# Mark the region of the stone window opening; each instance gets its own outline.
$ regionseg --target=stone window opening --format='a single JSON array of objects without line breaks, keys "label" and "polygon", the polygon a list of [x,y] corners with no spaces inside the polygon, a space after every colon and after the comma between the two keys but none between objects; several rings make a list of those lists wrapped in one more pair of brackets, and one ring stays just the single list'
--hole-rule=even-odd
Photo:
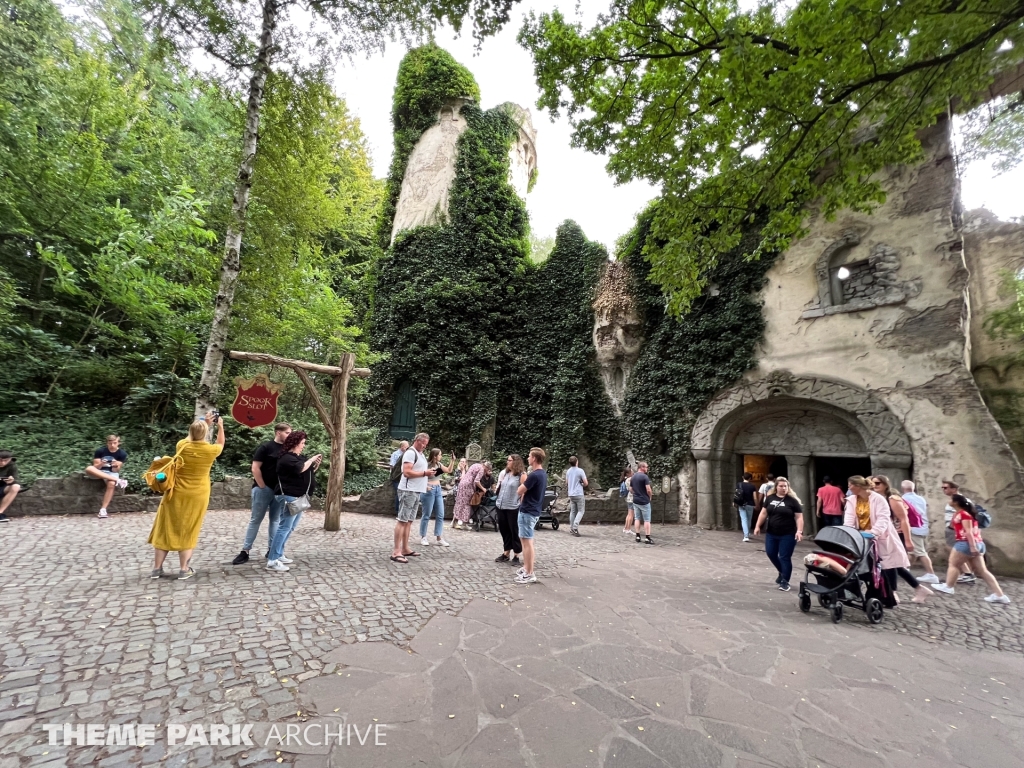
[{"label": "stone window opening", "polygon": [[810,319],[839,313],[860,311],[900,303],[920,293],[920,280],[901,282],[898,277],[901,261],[898,250],[883,243],[861,246],[862,234],[850,229],[825,248],[816,261],[815,270],[819,300],[802,313],[802,319]]}]

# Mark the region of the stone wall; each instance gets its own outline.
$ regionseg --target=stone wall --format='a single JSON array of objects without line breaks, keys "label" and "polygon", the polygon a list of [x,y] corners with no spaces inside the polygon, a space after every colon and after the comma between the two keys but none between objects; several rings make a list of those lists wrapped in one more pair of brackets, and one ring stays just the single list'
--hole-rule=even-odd
[{"label": "stone wall", "polygon": [[[893,169],[887,179],[888,199],[872,216],[843,211],[831,222],[811,210],[808,236],[792,245],[771,269],[762,295],[767,326],[758,368],[746,377],[750,382],[767,380],[776,371],[801,381],[822,377],[843,382],[880,400],[901,423],[911,444],[912,467],[893,467],[893,473],[910,471],[927,501],[934,540],[941,541],[944,499],[940,487],[942,478],[955,478],[971,496],[993,512],[995,523],[985,533],[994,566],[1003,573],[1024,574],[1024,471],[983,399],[969,368],[968,330],[974,322],[967,294],[968,271],[964,257],[964,240],[957,226],[958,189],[946,122],[924,135],[927,157],[919,167]],[[880,247],[897,252],[899,258],[894,291],[873,306],[823,306],[823,296],[829,277],[821,272],[822,258],[855,241],[869,253]]]},{"label": "stone wall", "polygon": [[[22,491],[8,510],[11,516],[83,514],[96,515],[103,493],[103,481],[76,473],[62,478],[41,478],[35,481],[30,488]],[[244,509],[250,506],[251,478],[226,477],[224,481],[212,483],[209,509]],[[156,512],[162,496],[151,494],[132,494],[117,490],[108,508],[108,513],[135,512]]]},{"label": "stone wall", "polygon": [[1024,224],[998,221],[988,210],[970,211],[965,218],[964,235],[964,258],[970,277],[970,367],[987,405],[1003,429],[1019,460],[1024,458],[1024,344],[1021,340],[994,335],[985,327],[994,310],[1002,310],[1018,299],[1009,279],[1024,272]]}]

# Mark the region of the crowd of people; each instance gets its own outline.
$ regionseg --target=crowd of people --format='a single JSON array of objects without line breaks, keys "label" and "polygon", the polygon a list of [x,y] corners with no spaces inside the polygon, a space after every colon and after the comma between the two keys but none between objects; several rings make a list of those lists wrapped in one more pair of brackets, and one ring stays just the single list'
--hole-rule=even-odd
[{"label": "crowd of people", "polygon": [[[942,489],[949,501],[945,508],[946,542],[949,549],[949,563],[944,583],[935,573],[926,545],[929,530],[927,501],[917,493],[915,483],[909,480],[901,482],[901,494],[894,490],[888,477],[881,475],[866,477],[855,475],[848,478],[845,492],[826,477],[816,495],[816,512],[820,527],[842,525],[854,528],[873,539],[891,608],[898,604],[898,581],[903,579],[914,591],[912,602],[921,603],[936,591],[953,595],[956,584],[973,584],[979,576],[992,591],[984,601],[1006,604],[1010,601],[986,566],[984,559],[985,547],[981,532],[984,511],[960,493],[958,483],[943,480]],[[776,583],[780,591],[791,591],[792,557],[797,543],[803,538],[804,517],[803,503],[793,490],[788,478],[770,475],[758,488],[752,481],[753,475],[747,471],[738,482],[733,500],[740,518],[744,542],[750,541],[749,520],[752,511],[759,513],[752,534],[758,536],[765,530],[765,552],[778,573]],[[926,572],[917,578],[910,570],[911,558],[918,560]]]},{"label": "crowd of people", "polygon": [[[495,479],[491,461],[471,463],[450,453],[446,464],[440,448],[428,449],[430,435],[420,432],[411,443],[403,441],[390,457],[396,516],[391,561],[403,565],[422,555],[410,546],[411,527],[418,515],[420,546],[450,546],[444,535],[446,491],[455,495],[452,525],[454,529],[468,529],[486,495],[492,502],[503,549],[494,562],[516,565],[515,582],[522,584],[536,582],[534,532],[543,511],[548,482],[545,451],[533,447],[525,458],[512,453]],[[985,544],[981,530],[990,522],[986,511],[962,494],[956,481],[943,480],[945,535],[949,556],[944,580],[936,574],[926,546],[929,530],[928,504],[911,480],[902,480],[898,494],[886,475],[848,477],[845,491],[826,476],[816,494],[814,508],[819,528],[842,525],[854,528],[872,539],[892,606],[898,603],[898,582],[902,580],[914,590],[912,602],[922,602],[935,593],[954,594],[956,587],[983,580],[992,592],[984,599],[992,604],[1011,602],[985,564]],[[231,564],[246,564],[263,522],[267,520],[266,570],[285,573],[293,562],[284,551],[316,489],[315,475],[323,455],[305,456],[306,433],[283,422],[274,426],[274,438],[259,445],[252,458],[251,514],[240,551]],[[178,579],[189,579],[196,574],[190,563],[210,500],[210,469],[225,445],[224,424],[218,413],[212,412],[190,425],[187,437],[176,443],[174,489],[163,496],[147,542],[155,548],[151,578],[161,578],[167,553],[178,552]],[[769,475],[757,486],[751,473],[744,472],[733,496],[744,543],[764,533],[765,553],[776,570],[778,590],[790,592],[795,546],[804,538],[804,506],[786,477]],[[621,474],[619,492],[627,507],[623,533],[635,536],[636,542],[651,545],[651,504],[653,492],[645,461]],[[104,483],[98,517],[105,520],[115,491],[128,485],[120,474],[129,456],[117,434],[108,435],[83,473]],[[579,536],[586,507],[587,474],[573,455],[564,474],[570,535]],[[8,522],[6,512],[21,489],[15,456],[9,451],[0,449],[0,522]],[[916,578],[909,567],[915,559],[925,572]],[[433,542],[427,533],[433,519]]]}]

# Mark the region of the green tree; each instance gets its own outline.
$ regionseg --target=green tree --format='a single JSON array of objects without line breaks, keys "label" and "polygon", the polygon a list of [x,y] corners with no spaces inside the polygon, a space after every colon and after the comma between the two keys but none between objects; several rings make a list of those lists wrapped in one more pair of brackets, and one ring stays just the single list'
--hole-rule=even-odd
[{"label": "green tree", "polygon": [[[328,0],[307,5],[294,0],[262,0],[258,3],[237,3],[226,0],[142,0],[157,36],[182,48],[199,49],[227,65],[236,76],[247,77],[245,121],[230,213],[228,218],[217,294],[196,404],[197,414],[209,408],[218,390],[230,324],[235,291],[241,269],[241,243],[246,224],[266,84],[273,65],[288,62],[287,51],[295,62],[304,50],[316,53],[325,61],[331,53],[349,55],[383,49],[385,41],[396,38],[419,39],[446,22],[459,31],[468,16],[478,39],[497,31],[508,19],[509,8],[518,0],[410,0],[404,3],[379,0]],[[300,9],[313,14],[313,33],[303,34],[297,25],[289,24],[289,14],[300,13]],[[301,26],[311,28],[306,19]]]},{"label": "green tree", "polygon": [[719,256],[740,245],[745,225],[764,214],[759,241],[748,258],[779,251],[804,230],[806,204],[817,198],[827,217],[844,208],[867,212],[885,198],[876,173],[889,165],[915,162],[922,154],[917,132],[947,114],[951,102],[970,107],[999,71],[1017,66],[1024,50],[1024,5],[1018,0],[907,0],[837,0],[827,3],[804,0],[787,13],[769,1],[740,13],[734,0],[616,0],[591,30],[568,22],[559,11],[529,17],[519,41],[533,53],[541,106],[570,115],[575,145],[609,155],[608,169],[619,183],[642,177],[663,187],[645,251],[653,278],[669,296],[669,310],[679,313],[699,294]]}]

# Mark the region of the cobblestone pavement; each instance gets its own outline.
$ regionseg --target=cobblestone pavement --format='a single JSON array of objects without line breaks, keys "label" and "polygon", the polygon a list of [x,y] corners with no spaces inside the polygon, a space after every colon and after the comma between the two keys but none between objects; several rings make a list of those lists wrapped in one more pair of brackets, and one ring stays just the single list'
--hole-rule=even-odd
[{"label": "cobblestone pavement", "polygon": [[[294,762],[295,756],[245,747],[168,747],[161,738],[150,748],[48,746],[43,723],[261,723],[305,720],[309,698],[298,689],[341,672],[350,676],[339,649],[366,639],[407,645],[433,616],[458,615],[474,597],[502,606],[523,600],[536,587],[515,588],[511,569],[492,562],[501,545],[495,533],[447,532],[452,548],[428,547],[406,566],[388,561],[393,520],[345,514],[340,533],[322,532],[322,515],[308,513],[288,546],[296,565],[286,574],[267,572],[258,556],[245,566],[232,566],[249,512],[216,510],[208,515],[194,561],[199,575],[190,581],[148,579],[151,552],[145,544],[152,515],[118,514],[105,521],[80,516],[18,519],[3,528],[5,582],[0,593],[0,768],[73,765],[268,766]],[[544,589],[585,585],[587,579],[612,580],[665,570],[680,589],[656,609],[699,618],[719,632],[717,612],[750,616],[782,626],[795,624],[810,632],[835,632],[822,610],[805,617],[797,611],[795,594],[784,595],[770,588],[771,569],[757,545],[741,545],[735,535],[683,527],[654,528],[659,547],[638,546],[614,526],[584,526],[582,539],[548,529],[538,532],[538,572]],[[992,655],[1020,661],[1024,584],[1003,583],[1015,603],[1009,607],[983,604],[984,586],[960,589],[957,595],[889,612],[881,628],[869,627],[862,616],[850,616],[840,627],[844,637],[896,638],[893,631],[938,645],[1008,651]]]}]

